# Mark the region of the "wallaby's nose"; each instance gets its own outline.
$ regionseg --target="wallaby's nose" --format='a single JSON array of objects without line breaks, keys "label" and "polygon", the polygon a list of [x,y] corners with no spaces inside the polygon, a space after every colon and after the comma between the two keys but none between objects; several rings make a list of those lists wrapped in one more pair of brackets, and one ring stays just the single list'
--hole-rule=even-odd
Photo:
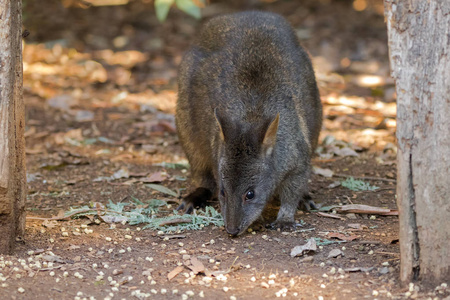
[{"label": "wallaby's nose", "polygon": [[226,229],[229,234],[233,236],[237,236],[238,235],[240,230],[238,229],[240,228],[229,228],[227,227]]}]

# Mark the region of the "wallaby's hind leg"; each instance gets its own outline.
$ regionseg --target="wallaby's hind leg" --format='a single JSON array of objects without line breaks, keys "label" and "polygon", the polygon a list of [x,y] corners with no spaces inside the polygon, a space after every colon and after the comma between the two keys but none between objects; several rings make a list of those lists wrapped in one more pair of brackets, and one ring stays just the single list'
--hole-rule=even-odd
[{"label": "wallaby's hind leg", "polygon": [[184,197],[182,202],[177,209],[182,211],[185,213],[192,213],[193,209],[197,207],[202,207],[206,206],[207,201],[212,199],[214,197],[216,190],[216,183],[213,175],[209,172],[198,172],[193,171],[193,182],[197,187],[196,189],[185,197]]}]

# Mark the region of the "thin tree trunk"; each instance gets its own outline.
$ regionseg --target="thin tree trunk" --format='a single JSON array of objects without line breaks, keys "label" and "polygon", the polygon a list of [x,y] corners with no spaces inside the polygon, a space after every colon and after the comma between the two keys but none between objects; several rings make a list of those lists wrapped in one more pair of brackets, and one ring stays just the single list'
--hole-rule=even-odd
[{"label": "thin tree trunk", "polygon": [[396,79],[397,101],[398,177],[397,184],[397,193],[400,218],[401,281],[406,282],[416,280],[436,284],[446,281],[450,278],[450,1],[398,0],[385,0],[385,9],[387,21],[392,76]]},{"label": "thin tree trunk", "polygon": [[22,94],[22,51],[21,28],[21,0],[0,0],[0,253],[10,253],[13,249],[17,236],[23,236],[25,224],[25,213],[24,209],[26,193],[26,182],[24,140],[24,106]]}]

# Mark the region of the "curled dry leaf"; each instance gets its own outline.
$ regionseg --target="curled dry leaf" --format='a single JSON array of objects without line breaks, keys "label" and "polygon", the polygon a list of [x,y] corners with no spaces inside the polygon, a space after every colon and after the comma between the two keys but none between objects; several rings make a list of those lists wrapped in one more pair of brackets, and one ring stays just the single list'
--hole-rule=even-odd
[{"label": "curled dry leaf", "polygon": [[344,256],[344,253],[339,249],[334,249],[330,251],[328,255],[328,258],[335,258],[339,256]]},{"label": "curled dry leaf", "polygon": [[317,246],[316,242],[314,238],[310,238],[305,245],[297,246],[292,249],[290,254],[291,256],[292,257],[301,256],[309,252],[316,252],[317,250]]},{"label": "curled dry leaf", "polygon": [[190,269],[191,269],[194,274],[203,273],[205,272],[205,268],[202,262],[197,259],[198,258],[192,257],[184,264]]}]

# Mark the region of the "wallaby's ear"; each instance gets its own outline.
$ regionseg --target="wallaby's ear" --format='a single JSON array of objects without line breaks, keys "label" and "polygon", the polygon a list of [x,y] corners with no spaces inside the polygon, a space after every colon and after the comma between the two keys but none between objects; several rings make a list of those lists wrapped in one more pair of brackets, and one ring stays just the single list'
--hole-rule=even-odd
[{"label": "wallaby's ear", "polygon": [[214,110],[214,115],[216,120],[219,127],[219,134],[222,141],[226,140],[225,139],[224,132],[223,133],[223,128],[222,123],[223,125],[223,119],[218,112],[218,110],[216,107]]},{"label": "wallaby's ear", "polygon": [[262,143],[263,149],[266,155],[270,155],[272,152],[273,148],[275,145],[277,133],[279,122],[279,112],[274,119],[270,124],[268,127],[266,132]]}]

